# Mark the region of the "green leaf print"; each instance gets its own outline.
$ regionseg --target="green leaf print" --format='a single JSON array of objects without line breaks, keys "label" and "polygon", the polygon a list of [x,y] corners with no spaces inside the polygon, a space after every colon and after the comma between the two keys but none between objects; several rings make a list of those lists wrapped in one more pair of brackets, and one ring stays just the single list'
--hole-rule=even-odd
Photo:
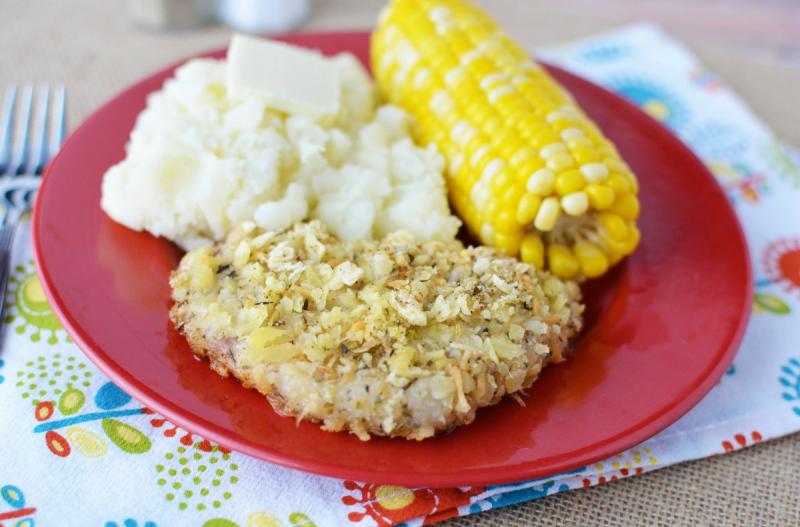
[{"label": "green leaf print", "polygon": [[203,527],[240,527],[238,523],[222,518],[213,518],[203,523]]},{"label": "green leaf print", "polygon": [[61,414],[67,416],[77,413],[83,406],[85,402],[85,396],[82,391],[71,387],[62,394],[59,400],[58,407]]},{"label": "green leaf print", "polygon": [[4,322],[11,324],[17,322],[15,332],[19,334],[29,333],[29,337],[32,342],[40,342],[44,334],[47,344],[54,345],[61,341],[71,342],[64,329],[50,307],[48,303],[36,272],[33,260],[29,260],[28,264],[16,266],[9,277],[6,308],[8,314]]},{"label": "green leaf print", "polygon": [[306,514],[295,512],[289,515],[289,521],[292,527],[316,527],[316,525]]},{"label": "green leaf print", "polygon": [[791,310],[789,306],[781,299],[777,296],[765,293],[756,292],[754,296],[754,302],[757,308],[776,314],[788,314]]},{"label": "green leaf print", "polygon": [[109,439],[122,450],[129,453],[143,453],[149,451],[151,447],[151,441],[145,434],[132,426],[115,419],[103,419],[101,423],[103,430]]}]

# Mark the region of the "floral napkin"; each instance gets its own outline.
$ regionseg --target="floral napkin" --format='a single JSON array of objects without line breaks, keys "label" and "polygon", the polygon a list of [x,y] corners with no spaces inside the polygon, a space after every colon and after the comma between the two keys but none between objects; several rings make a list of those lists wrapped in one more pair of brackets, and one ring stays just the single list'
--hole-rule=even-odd
[{"label": "floral napkin", "polygon": [[327,478],[282,468],[229,451],[172,425],[109,382],[77,349],[50,310],[34,269],[27,226],[19,232],[8,296],[3,345],[0,355],[0,526],[58,525],[65,526],[147,527],[185,525],[212,527],[296,527],[421,525],[631,476],[679,462],[724,453],[800,430],[800,281],[800,172],[775,137],[719,77],[701,65],[688,50],[653,26],[635,26],[568,46],[540,51],[542,58],[572,70],[621,94],[672,129],[705,160],[733,201],[747,235],[756,276],[754,313],[735,363],[703,401],[678,422],[636,448],[569,473],[506,485],[444,489],[411,489]]}]

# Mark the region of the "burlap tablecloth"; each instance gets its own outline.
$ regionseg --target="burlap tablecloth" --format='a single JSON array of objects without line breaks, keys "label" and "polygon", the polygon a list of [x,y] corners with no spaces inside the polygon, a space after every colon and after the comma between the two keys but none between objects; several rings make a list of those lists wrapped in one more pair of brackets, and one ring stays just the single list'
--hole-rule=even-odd
[{"label": "burlap tablecloth", "polygon": [[[731,454],[675,466],[650,474],[446,522],[448,526],[600,525],[604,526],[659,525],[800,525],[800,477],[800,434]],[[60,81],[68,85],[70,123],[73,128],[102,102],[131,82],[149,72],[198,51],[226,45],[229,31],[219,26],[173,33],[146,33],[132,26],[126,14],[124,3],[77,0],[50,2],[39,0],[14,1],[2,0],[0,7],[0,54],[0,87],[13,82],[38,81]],[[754,50],[670,28],[693,48],[710,66],[728,80],[778,134],[794,144],[800,144],[800,105],[784,106],[800,88],[800,71],[770,60],[755,46]],[[531,46],[568,40],[613,27],[618,20],[593,10],[587,2],[568,1],[563,4],[503,0],[483,3],[522,43]],[[305,29],[365,28],[371,25],[382,1],[346,0],[317,0]]]}]

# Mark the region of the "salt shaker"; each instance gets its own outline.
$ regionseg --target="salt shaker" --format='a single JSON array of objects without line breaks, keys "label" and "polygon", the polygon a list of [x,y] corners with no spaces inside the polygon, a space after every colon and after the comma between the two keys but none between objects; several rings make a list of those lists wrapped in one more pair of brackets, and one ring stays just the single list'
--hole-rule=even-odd
[{"label": "salt shaker", "polygon": [[309,13],[309,0],[219,0],[217,10],[217,16],[224,23],[239,31],[251,33],[277,33],[289,31],[304,22]]},{"label": "salt shaker", "polygon": [[209,22],[213,18],[216,0],[129,0],[129,14],[136,24],[146,29],[157,30],[187,29],[199,26]]}]

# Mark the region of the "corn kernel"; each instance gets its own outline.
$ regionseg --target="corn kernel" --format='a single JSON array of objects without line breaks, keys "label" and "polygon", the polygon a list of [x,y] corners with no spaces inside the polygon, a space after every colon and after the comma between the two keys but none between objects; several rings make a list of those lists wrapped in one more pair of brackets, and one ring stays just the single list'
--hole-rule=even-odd
[{"label": "corn kernel", "polygon": [[523,72],[516,70],[508,72],[513,75],[512,79],[512,83],[524,97],[524,92],[530,90],[536,90],[535,84],[532,78]]},{"label": "corn kernel", "polygon": [[640,210],[640,205],[638,199],[633,194],[623,194],[616,199],[610,210],[618,214],[623,218],[629,220],[635,220],[638,218]]},{"label": "corn kernel", "polygon": [[520,256],[523,261],[532,265],[540,269],[544,267],[544,246],[540,237],[536,234],[531,232],[526,234],[523,238],[520,245]]},{"label": "corn kernel", "polygon": [[470,132],[466,137],[468,137],[466,144],[462,144],[463,151],[472,152],[483,146],[486,142],[482,134],[476,131],[474,133]]},{"label": "corn kernel", "polygon": [[500,101],[513,96],[515,92],[514,88],[507,84],[503,84],[505,85],[500,85],[487,92],[487,97],[490,104],[495,105],[499,105]]},{"label": "corn kernel", "polygon": [[611,207],[614,201],[615,195],[614,191],[610,188],[606,186],[597,184],[589,184],[584,189],[588,196],[590,205],[597,210],[606,210]]},{"label": "corn kernel", "polygon": [[574,118],[568,115],[564,114],[560,115],[556,115],[556,117],[551,119],[554,114],[551,113],[546,119],[549,124],[554,128],[560,132],[574,128],[579,123],[576,123]]},{"label": "corn kernel", "polygon": [[435,114],[448,114],[455,113],[456,108],[454,100],[446,90],[442,89],[432,96],[428,105],[430,110]]},{"label": "corn kernel", "polygon": [[464,146],[479,132],[467,121],[463,119],[455,123],[451,130],[450,137],[453,142],[458,145]]},{"label": "corn kernel", "polygon": [[590,163],[584,165],[580,168],[581,172],[589,183],[602,183],[609,175],[607,167],[601,163]]},{"label": "corn kernel", "polygon": [[575,166],[575,161],[573,157],[569,154],[556,154],[556,155],[548,159],[546,165],[553,171],[558,173],[571,168]]},{"label": "corn kernel", "polygon": [[558,194],[563,196],[580,190],[584,187],[585,181],[583,176],[579,170],[568,170],[557,175],[555,180],[554,187]]},{"label": "corn kernel", "polygon": [[509,234],[519,229],[515,219],[515,215],[511,212],[507,210],[503,210],[497,214],[492,222],[497,237],[500,233]]},{"label": "corn kernel", "polygon": [[479,159],[477,163],[474,167],[474,174],[482,174],[486,167],[496,156],[494,151],[490,149],[488,153],[484,156]]},{"label": "corn kernel", "polygon": [[516,169],[524,163],[538,158],[537,154],[534,148],[528,146],[524,146],[516,151],[509,159],[509,164],[512,168]]},{"label": "corn kernel", "polygon": [[598,214],[597,218],[604,232],[612,239],[620,241],[625,239],[628,235],[628,229],[624,220],[616,214],[605,212]]},{"label": "corn kernel", "polygon": [[565,141],[569,141],[571,139],[585,136],[584,132],[579,128],[572,127],[574,128],[568,128],[562,131],[560,135]]},{"label": "corn kernel", "polygon": [[512,113],[506,116],[504,115],[506,126],[510,129],[516,130],[525,123],[537,119],[536,114],[529,108],[531,107],[524,101],[525,106],[520,108],[515,108]]},{"label": "corn kernel", "polygon": [[570,119],[571,117],[564,112],[558,110],[552,112],[545,117],[546,121],[551,124],[557,121],[564,119]]},{"label": "corn kernel", "polygon": [[518,232],[513,232],[509,234],[501,232],[495,232],[494,239],[494,246],[503,251],[510,256],[515,256],[518,254],[520,247],[520,238]]},{"label": "corn kernel", "polygon": [[[470,156],[470,163],[474,168],[479,164],[481,160],[489,154],[491,149],[489,145],[484,144]],[[463,154],[459,153],[457,155],[461,155],[463,158]]]},{"label": "corn kernel", "polygon": [[619,155],[615,147],[609,143],[604,143],[598,148],[598,152],[605,157],[610,157]]},{"label": "corn kernel", "polygon": [[628,181],[631,186],[631,190],[633,194],[637,194],[639,190],[639,185],[637,180],[633,173],[629,171],[627,171],[623,173],[628,180]]},{"label": "corn kernel", "polygon": [[485,203],[481,212],[486,217],[491,218],[495,217],[499,213],[501,209],[501,205],[500,200],[493,199]]},{"label": "corn kernel", "polygon": [[624,240],[615,240],[606,235],[602,236],[604,247],[612,264],[617,262],[628,253],[626,249],[629,243],[628,238]]},{"label": "corn kernel", "polygon": [[578,241],[574,247],[574,251],[577,258],[580,263],[581,273],[588,278],[596,277],[601,275],[607,271],[609,264],[608,258],[601,248],[592,243],[584,241]]},{"label": "corn kernel", "polygon": [[528,192],[541,196],[545,196],[551,193],[556,178],[554,173],[550,169],[544,168],[533,173],[528,179],[526,183],[526,188]]},{"label": "corn kernel", "polygon": [[547,253],[549,268],[558,276],[564,278],[572,278],[580,271],[580,264],[578,260],[569,248],[560,244],[552,244],[548,246]]},{"label": "corn kernel", "polygon": [[561,208],[568,214],[574,216],[579,216],[584,214],[588,209],[589,203],[587,194],[581,190],[564,196],[561,199]]},{"label": "corn kernel", "polygon": [[490,60],[486,58],[482,57],[478,57],[467,64],[468,69],[475,77],[479,78],[483,78],[494,70],[494,66]]},{"label": "corn kernel", "polygon": [[619,262],[625,255],[625,254],[617,250],[607,246],[605,247],[609,261],[609,264],[613,266]]},{"label": "corn kernel", "polygon": [[533,221],[536,216],[542,201],[540,197],[531,193],[526,193],[521,198],[518,205],[516,213],[516,220],[521,225],[525,225]]},{"label": "corn kernel", "polygon": [[617,195],[628,193],[631,189],[631,185],[626,177],[618,173],[612,173],[608,178],[606,184],[614,190]]},{"label": "corn kernel", "polygon": [[509,131],[510,137],[504,137],[502,142],[499,144],[498,153],[505,159],[510,160],[512,155],[523,147],[524,147],[524,142],[520,138]]},{"label": "corn kernel", "polygon": [[558,199],[554,197],[547,197],[542,203],[538,211],[533,225],[539,230],[545,232],[552,230],[554,228],[559,216],[560,207]]},{"label": "corn kernel", "polygon": [[572,150],[579,148],[594,148],[594,143],[590,139],[584,136],[573,136],[566,140],[568,148]]},{"label": "corn kernel", "polygon": [[[537,114],[541,116],[544,116],[556,109],[556,105],[552,102],[552,98],[548,98],[541,100],[536,108]],[[553,129],[553,135],[557,138],[561,136]]]},{"label": "corn kernel", "polygon": [[493,158],[486,166],[484,170],[481,173],[480,180],[490,181],[505,167],[505,162],[500,158]]},{"label": "corn kernel", "polygon": [[586,164],[595,162],[599,160],[600,156],[596,150],[592,147],[577,147],[571,150],[571,154],[579,164]]},{"label": "corn kernel", "polygon": [[487,76],[480,80],[479,85],[481,89],[485,90],[489,90],[493,86],[499,83],[507,82],[508,78],[506,74],[502,71],[498,71]]},{"label": "corn kernel", "polygon": [[637,246],[640,240],[641,236],[640,232],[638,228],[634,223],[629,226],[630,234],[626,241],[626,254],[631,254]]},{"label": "corn kernel", "polygon": [[562,117],[552,121],[551,124],[555,130],[559,131],[559,132],[573,127],[577,124],[574,118],[568,117]]},{"label": "corn kernel", "polygon": [[484,123],[482,130],[486,136],[490,137],[496,134],[501,130],[505,129],[505,124],[502,119],[498,116],[494,116]]},{"label": "corn kernel", "polygon": [[543,160],[547,160],[559,154],[567,154],[567,149],[563,143],[558,142],[554,142],[540,149],[539,154]]},{"label": "corn kernel", "polygon": [[511,183],[511,176],[507,170],[501,170],[493,175],[490,181],[491,190],[500,196]]},{"label": "corn kernel", "polygon": [[468,118],[475,124],[480,127],[483,127],[490,119],[496,115],[490,107],[480,104],[480,97],[472,100],[459,100],[465,115]]},{"label": "corn kernel", "polygon": [[424,92],[433,88],[433,76],[430,69],[426,67],[421,67],[414,72],[410,72],[408,76],[412,79],[411,83],[415,90],[419,92]]},{"label": "corn kernel", "polygon": [[506,188],[501,197],[502,206],[513,212],[518,203],[521,199],[524,193],[524,189],[520,186],[512,183]]},{"label": "corn kernel", "polygon": [[493,245],[494,241],[495,233],[493,228],[487,223],[483,223],[481,227],[480,234],[481,242],[485,245]]},{"label": "corn kernel", "polygon": [[508,86],[513,91],[513,95],[504,97],[498,100],[495,105],[497,109],[507,121],[513,116],[518,115],[526,111],[529,107],[527,101],[516,92],[513,87]]},{"label": "corn kernel", "polygon": [[527,126],[521,128],[522,135],[527,140],[536,148],[540,148],[544,146],[555,142],[559,140],[559,136],[551,129],[543,125],[527,123]]},{"label": "corn kernel", "polygon": [[490,202],[491,193],[490,192],[486,185],[479,181],[473,185],[470,192],[470,196],[474,204],[478,207],[482,207],[487,206],[487,202]]},{"label": "corn kernel", "polygon": [[620,160],[613,157],[607,157],[602,161],[607,167],[610,172],[623,172],[627,170],[626,165]]}]

